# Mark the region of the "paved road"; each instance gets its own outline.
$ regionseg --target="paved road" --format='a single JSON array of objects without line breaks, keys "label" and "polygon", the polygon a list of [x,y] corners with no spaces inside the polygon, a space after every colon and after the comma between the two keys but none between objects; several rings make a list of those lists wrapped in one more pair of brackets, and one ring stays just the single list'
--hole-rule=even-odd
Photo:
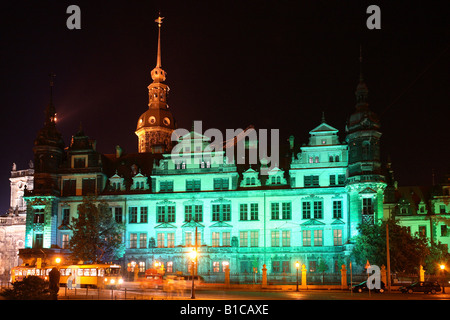
[{"label": "paved road", "polygon": [[[379,294],[375,293],[353,293],[346,291],[312,290],[295,292],[296,291],[271,291],[267,290],[263,291],[239,290],[218,290],[212,289],[208,290],[196,289],[195,294],[195,300],[450,300],[450,294],[425,294],[421,293],[407,294],[403,294],[399,292],[395,292]],[[175,292],[168,292],[161,290],[143,290],[130,288],[118,290],[107,290],[87,289],[68,290],[61,288],[59,294],[59,300],[191,300],[191,290],[186,290]]]}]

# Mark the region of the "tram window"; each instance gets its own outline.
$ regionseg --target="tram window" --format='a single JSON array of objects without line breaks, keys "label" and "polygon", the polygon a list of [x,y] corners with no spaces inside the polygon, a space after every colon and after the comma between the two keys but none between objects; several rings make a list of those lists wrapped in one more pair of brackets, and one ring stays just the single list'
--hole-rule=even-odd
[{"label": "tram window", "polygon": [[84,269],[84,276],[90,276],[90,269]]},{"label": "tram window", "polygon": [[100,269],[99,270],[99,276],[102,277],[104,276],[104,271],[106,271],[102,268]]},{"label": "tram window", "polygon": [[35,269],[31,269],[30,272],[31,275],[35,275]]},{"label": "tram window", "polygon": [[83,269],[78,269],[78,276],[83,276]]},{"label": "tram window", "polygon": [[107,268],[106,270],[106,274],[109,275],[118,275],[120,271],[120,268]]},{"label": "tram window", "polygon": [[91,276],[92,276],[96,277],[97,275],[97,269],[93,268],[92,270],[91,268]]}]

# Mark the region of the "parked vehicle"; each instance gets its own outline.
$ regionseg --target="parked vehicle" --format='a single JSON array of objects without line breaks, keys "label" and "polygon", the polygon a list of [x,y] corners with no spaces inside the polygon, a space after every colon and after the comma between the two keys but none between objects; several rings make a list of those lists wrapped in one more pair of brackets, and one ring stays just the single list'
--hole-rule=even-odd
[{"label": "parked vehicle", "polygon": [[436,282],[425,281],[425,282],[420,281],[412,284],[408,286],[402,286],[399,290],[403,293],[421,292],[426,293],[432,293],[434,294],[441,291],[441,289],[440,285]]},{"label": "parked vehicle", "polygon": [[[361,293],[365,291],[369,291],[369,290],[367,286],[367,281],[364,281],[359,284],[352,287],[352,291],[357,293]],[[375,289],[371,289],[371,291],[379,293],[384,293],[385,291],[385,285],[383,281],[380,281],[380,287],[379,289],[373,288]]]}]

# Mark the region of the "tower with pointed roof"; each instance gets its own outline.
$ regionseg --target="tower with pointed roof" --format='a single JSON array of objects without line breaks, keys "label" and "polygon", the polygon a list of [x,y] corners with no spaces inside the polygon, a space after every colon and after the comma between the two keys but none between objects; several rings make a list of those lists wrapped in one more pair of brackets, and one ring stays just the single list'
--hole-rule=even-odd
[{"label": "tower with pointed roof", "polygon": [[57,177],[57,171],[63,157],[64,151],[64,142],[60,133],[56,127],[56,111],[53,102],[53,73],[50,76],[50,100],[45,110],[44,126],[40,129],[34,142],[34,146],[33,150],[34,154],[35,171],[34,182],[34,192],[44,194],[58,194]]},{"label": "tower with pointed roof", "polygon": [[155,68],[151,71],[151,75],[153,82],[148,86],[149,98],[148,110],[139,117],[135,133],[138,137],[138,149],[139,153],[163,153],[171,150],[171,135],[176,126],[175,120],[169,108],[167,101],[169,90],[169,86],[164,83],[166,76],[166,72],[162,69],[161,58],[161,28],[163,17],[159,16],[155,21],[158,25],[158,40],[157,59]]},{"label": "tower with pointed roof", "polygon": [[346,140],[348,144],[348,163],[346,185],[350,199],[350,226],[352,235],[357,235],[357,225],[360,223],[373,223],[378,220],[383,218],[383,195],[386,185],[385,178],[382,173],[380,154],[380,142],[381,134],[379,117],[369,108],[368,97],[368,88],[364,80],[362,69],[362,58],[360,54],[360,72],[359,81],[355,91],[356,101],[355,110],[350,116],[347,122],[346,129]]}]

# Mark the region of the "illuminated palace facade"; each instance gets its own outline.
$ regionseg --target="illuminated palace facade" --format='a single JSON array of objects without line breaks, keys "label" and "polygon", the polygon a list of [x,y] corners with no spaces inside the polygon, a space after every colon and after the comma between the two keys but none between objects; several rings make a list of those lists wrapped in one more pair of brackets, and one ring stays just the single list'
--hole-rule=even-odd
[{"label": "illuminated palace facade", "polygon": [[[167,73],[161,68],[160,36],[158,36],[157,64],[150,74],[153,80],[149,87],[149,107],[137,120],[138,153],[125,153],[117,146],[115,154],[100,154],[94,143],[81,128],[73,137],[67,149],[56,126],[55,109],[52,99],[46,109],[44,127],[38,132],[34,148],[34,189],[24,191],[27,208],[25,247],[19,253],[25,262],[34,263],[36,257],[47,258],[68,253],[68,246],[72,232],[67,226],[72,218],[77,216],[77,207],[85,195],[93,194],[108,203],[116,221],[126,226],[124,237],[126,252],[122,260],[123,267],[136,263],[141,271],[151,267],[155,261],[163,262],[166,272],[188,272],[190,262],[188,254],[196,242],[198,247],[198,274],[223,272],[224,262],[228,263],[232,273],[251,272],[255,267],[260,271],[265,263],[270,274],[295,272],[295,262],[300,261],[310,271],[317,270],[319,263],[327,264],[329,272],[338,271],[341,265],[346,262],[351,250],[351,238],[357,234],[357,225],[362,222],[372,223],[383,218],[383,194],[386,184],[380,161],[380,124],[377,117],[369,108],[367,101],[367,88],[361,76],[356,92],[356,107],[347,124],[345,141],[339,141],[338,131],[322,118],[310,132],[309,142],[298,148],[291,137],[286,157],[280,157],[280,162],[265,175],[261,174],[266,165],[265,160],[255,165],[241,165],[227,158],[219,163],[202,160],[206,154],[204,147],[210,140],[200,132],[192,131],[180,138],[199,142],[200,148],[184,148],[183,153],[199,160],[195,162],[181,162],[171,157],[172,144],[171,135],[176,128],[176,122],[167,103],[169,88],[165,83]],[[246,143],[248,149],[255,147]]]}]

